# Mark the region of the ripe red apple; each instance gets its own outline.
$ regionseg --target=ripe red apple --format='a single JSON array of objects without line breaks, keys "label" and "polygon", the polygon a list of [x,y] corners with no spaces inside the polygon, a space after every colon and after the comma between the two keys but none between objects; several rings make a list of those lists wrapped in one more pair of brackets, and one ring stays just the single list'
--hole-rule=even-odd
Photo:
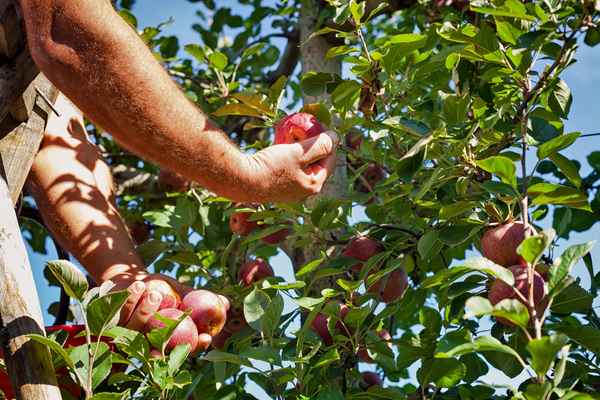
[{"label": "ripe red apple", "polygon": [[356,150],[360,147],[361,143],[364,138],[364,136],[362,132],[358,130],[351,130],[346,136],[346,145],[350,148],[354,150]]},{"label": "ripe red apple", "polygon": [[311,114],[303,112],[297,112],[289,115],[282,119],[275,129],[274,138],[274,144],[291,144],[306,140],[328,130],[327,126]]},{"label": "ripe red apple", "polygon": [[192,310],[190,316],[196,325],[199,333],[207,333],[214,337],[221,331],[225,323],[227,310],[226,306],[218,295],[207,290],[200,289],[192,291],[185,296],[181,302],[179,309],[185,311],[191,308]]},{"label": "ripe red apple", "polygon": [[255,259],[247,262],[241,267],[238,273],[238,282],[243,282],[243,287],[246,287],[260,281],[265,278],[274,276],[274,272],[272,268],[267,261],[260,259]]},{"label": "ripe red apple", "polygon": [[148,241],[152,236],[151,227],[143,222],[135,221],[133,222],[127,222],[127,226],[129,230],[131,236],[135,244],[139,245]]},{"label": "ripe red apple", "polygon": [[353,242],[346,248],[342,254],[342,257],[348,257],[355,258],[361,262],[351,266],[350,268],[358,272],[363,268],[364,263],[377,254],[383,251],[383,246],[378,240],[368,237],[360,237]]},{"label": "ripe red apple", "polygon": [[169,193],[173,192],[177,192],[181,193],[187,190],[191,187],[191,180],[184,176],[166,169],[163,169],[158,172],[157,183],[158,187],[161,191]]},{"label": "ripe red apple", "polygon": [[[260,241],[266,244],[271,245],[276,245],[282,242],[290,235],[294,232],[294,228],[284,228],[279,230],[264,237],[260,238]],[[287,221],[281,224],[284,225],[289,225],[293,226],[293,223],[291,221]],[[269,226],[265,225],[265,229]]]},{"label": "ripe red apple", "polygon": [[[508,268],[513,265],[526,265],[526,261],[521,256],[516,253],[517,248],[525,238],[524,234],[522,221],[516,221],[501,225],[493,229],[487,231],[481,239],[481,251],[484,257],[497,264]],[[530,235],[534,236],[538,234],[533,227],[530,227]]]},{"label": "ripe red apple", "polygon": [[139,300],[137,304],[139,305],[150,293],[150,291],[156,291],[160,292],[162,296],[162,300],[159,306],[158,310],[177,308],[180,304],[181,298],[179,294],[173,287],[173,286],[164,280],[159,278],[147,278],[142,281],[146,284],[146,288]]},{"label": "ripe red apple", "polygon": [[225,347],[225,343],[233,334],[224,329],[212,338],[212,342],[211,343],[214,348],[220,351],[221,350]]},{"label": "ripe red apple", "polygon": [[[327,320],[329,316],[323,313],[318,313],[313,320],[309,328],[318,334],[326,347],[333,346],[333,338],[327,327]],[[341,308],[340,317],[341,321],[337,320],[333,328],[339,332],[337,333],[347,337],[357,329],[354,327],[349,327],[342,323],[342,322],[351,309],[341,302],[337,301]],[[331,302],[337,300],[328,300],[327,304]]]},{"label": "ripe red apple", "polygon": [[[231,213],[229,225],[233,232],[241,232],[240,236],[247,236],[255,230],[259,228],[258,221],[247,221],[252,215],[254,213],[245,211],[232,214]],[[251,203],[249,207],[256,209],[258,208],[258,203]],[[235,206],[236,208],[241,207],[248,206],[238,202]]]},{"label": "ripe red apple", "polygon": [[375,164],[371,164],[363,174],[363,176],[372,188],[374,188],[377,182],[387,177],[386,172],[381,168]]},{"label": "ripe red apple", "polygon": [[378,373],[367,371],[366,371],[362,373],[364,384],[360,384],[362,390],[366,390],[371,387],[376,386],[384,387],[383,386],[383,382],[381,378]]},{"label": "ripe red apple", "polygon": [[[365,345],[365,341],[364,339],[360,342],[364,345],[360,346],[357,352],[357,356],[360,361],[368,363],[376,363],[369,355]],[[381,340],[387,340],[391,339],[391,337],[387,330],[383,329],[377,332],[376,332]],[[388,342],[387,341],[387,345],[392,349],[392,343]]]},{"label": "ripe red apple", "polygon": [[[177,327],[173,333],[165,349],[166,354],[168,354],[178,345],[184,343],[190,343],[190,353],[195,350],[198,339],[198,331],[192,319],[188,315]],[[163,322],[159,321],[155,316],[151,316],[146,323],[142,333],[146,335],[151,332],[153,328],[162,328],[166,326]],[[172,319],[177,319],[184,313],[180,310],[172,308],[169,308],[158,311],[159,315],[165,318]]]},{"label": "ripe red apple", "polygon": [[[388,278],[380,300],[383,303],[391,303],[401,299],[404,295],[408,287],[408,279],[406,271],[401,266],[391,272]],[[367,291],[371,293],[378,293],[385,276],[375,282]],[[368,277],[376,272],[373,268],[364,278],[365,287],[366,286]]]},{"label": "ripe red apple", "polygon": [[[488,299],[493,306],[502,300],[507,299],[515,299],[525,304],[510,286],[500,279],[496,279],[492,284],[488,295]],[[527,266],[515,265],[508,268],[513,274],[515,281],[514,287],[526,298],[528,298],[527,287]],[[533,288],[534,292],[534,300],[536,307],[545,306],[545,301],[544,280],[538,272],[534,270]],[[501,317],[494,317],[500,322],[510,327],[516,326],[506,319]]]},{"label": "ripe red apple", "polygon": [[249,326],[247,321],[244,316],[243,307],[231,307],[227,312],[227,319],[223,329],[225,331],[232,333],[232,334],[242,330]]}]

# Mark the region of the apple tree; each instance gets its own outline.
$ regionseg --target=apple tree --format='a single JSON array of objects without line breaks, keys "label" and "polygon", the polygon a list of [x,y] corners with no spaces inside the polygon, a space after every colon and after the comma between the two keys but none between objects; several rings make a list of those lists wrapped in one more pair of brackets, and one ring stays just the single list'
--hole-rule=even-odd
[{"label": "apple tree", "polygon": [[[89,132],[114,172],[121,210],[130,225],[139,227],[138,250],[147,266],[175,276],[183,283],[225,295],[232,305],[228,317],[236,324],[215,336],[210,351],[192,359],[183,345],[168,355],[163,351],[180,318],[148,338],[116,326],[114,315],[124,300],[108,288],[91,290],[62,263],[49,266],[81,304],[93,335],[112,337],[111,347],[95,345],[97,362],[76,363],[84,356],[48,341],[59,365],[67,364],[72,379],[94,398],[176,398],[253,399],[246,386],[252,380],[274,399],[393,399],[416,398],[475,399],[498,397],[530,399],[599,398],[600,321],[593,307],[598,281],[589,252],[595,242],[561,246],[572,231],[587,231],[600,217],[594,184],[600,177],[600,152],[592,152],[587,159],[594,172],[582,178],[578,163],[560,153],[577,141],[581,133],[563,130],[573,97],[561,74],[576,60],[578,45],[596,46],[600,41],[597,1],[557,0],[390,1],[300,0],[279,3],[198,1],[197,43],[181,46],[177,37],[161,36],[161,27],[138,27],[134,12],[145,4],[122,0],[117,6],[189,98],[209,115],[243,151],[254,152],[272,144],[274,127],[290,112],[310,113],[341,136],[336,170],[319,195],[295,204],[235,204],[193,183],[158,185],[159,167],[124,150],[105,133],[92,126]],[[293,279],[282,279],[276,260],[287,256],[293,266]],[[273,268],[255,269],[251,278],[241,268],[257,258]],[[589,286],[571,272],[579,260],[589,272]],[[511,386],[502,389],[482,377],[492,371]],[[510,252],[519,266],[503,265],[493,254]],[[39,250],[41,232],[25,224]],[[163,349],[159,358],[149,358],[149,348]],[[515,226],[517,234],[489,236]]]}]

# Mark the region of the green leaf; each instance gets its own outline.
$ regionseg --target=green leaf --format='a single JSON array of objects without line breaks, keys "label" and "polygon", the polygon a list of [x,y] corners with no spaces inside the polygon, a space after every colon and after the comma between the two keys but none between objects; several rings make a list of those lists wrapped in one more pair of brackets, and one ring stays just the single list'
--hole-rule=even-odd
[{"label": "green leaf", "polygon": [[262,320],[270,304],[270,300],[267,294],[256,287],[244,300],[244,315],[247,321],[252,328],[260,332],[262,327]]},{"label": "green leaf", "polygon": [[556,138],[560,136],[558,129],[552,124],[545,119],[534,115],[530,115],[528,122],[528,135],[530,135],[533,140],[530,140],[530,144],[536,146],[540,145]]},{"label": "green leaf", "polygon": [[282,367],[282,361],[278,350],[277,350],[272,347],[263,345],[256,348],[249,346],[244,347],[240,353],[240,356],[246,358],[251,358],[269,363],[278,366]]},{"label": "green leaf", "polygon": [[168,366],[168,375],[175,375],[178,371],[181,366],[186,359],[190,352],[191,347],[190,343],[183,343],[178,345],[173,349],[169,355]]},{"label": "green leaf", "polygon": [[381,61],[381,65],[384,71],[390,75],[394,75],[402,59],[408,54],[424,46],[427,41],[426,37],[418,34],[400,34],[393,37],[386,41],[383,47],[386,48],[390,47],[386,54]]},{"label": "green leaf", "polygon": [[442,319],[438,311],[429,307],[422,307],[419,312],[419,321],[425,328],[437,333],[441,332],[442,323]]},{"label": "green leaf", "polygon": [[124,352],[129,356],[137,359],[141,361],[147,361],[149,354],[149,347],[148,342],[141,333],[128,330],[128,331],[120,335],[113,339],[112,343],[116,345],[119,349]]},{"label": "green leaf", "polygon": [[284,302],[282,297],[280,293],[277,294],[270,302],[268,306],[264,316],[262,320],[262,331],[266,337],[271,338],[275,333],[279,325],[279,321],[281,317],[283,310],[284,306]]},{"label": "green leaf", "polygon": [[597,355],[600,355],[600,330],[591,325],[585,325],[577,327],[564,325],[564,326],[553,327],[552,330],[563,334],[583,347],[593,352]]},{"label": "green leaf", "polygon": [[398,177],[401,180],[405,183],[412,186],[412,182],[415,175],[420,171],[424,161],[426,152],[426,148],[422,148],[416,155],[400,160],[395,166],[395,170]]},{"label": "green leaf", "polygon": [[432,230],[420,238],[417,247],[419,254],[423,260],[430,260],[436,257],[440,252],[443,247],[443,244],[438,238],[440,231],[433,228]]},{"label": "green leaf", "polygon": [[371,12],[367,20],[367,21],[371,19],[374,16],[381,10],[386,7],[388,7],[388,3],[384,2],[382,2],[373,10]]},{"label": "green leaf", "polygon": [[75,265],[68,261],[64,260],[58,260],[56,261],[46,261],[47,266],[60,282],[64,289],[67,295],[81,302],[84,298],[84,295],[88,288],[88,283],[85,276]]},{"label": "green leaf", "polygon": [[244,366],[251,368],[254,368],[252,364],[247,360],[237,355],[220,351],[212,350],[202,358],[205,360],[214,362],[217,361],[225,361]]},{"label": "green leaf", "polygon": [[363,16],[364,15],[366,2],[364,1],[357,3],[351,0],[350,5],[350,9],[355,22],[360,24],[360,21]]},{"label": "green leaf", "polygon": [[351,53],[352,52],[360,52],[360,50],[359,49],[347,46],[342,46],[333,47],[326,53],[326,59]]},{"label": "green leaf", "polygon": [[165,252],[167,248],[167,243],[157,240],[151,240],[142,244],[137,246],[136,250],[142,260],[145,267],[147,267],[157,260],[159,256]]},{"label": "green leaf", "polygon": [[306,73],[303,77],[301,82],[302,90],[306,95],[315,97],[323,95],[326,91],[326,85],[333,80],[332,75],[328,73],[318,72],[313,72],[311,71]]},{"label": "green leaf", "polygon": [[540,161],[568,147],[575,142],[575,141],[581,134],[581,132],[575,132],[560,136],[559,136],[539,146],[537,152],[537,156]]},{"label": "green leaf", "polygon": [[448,126],[451,126],[458,123],[464,122],[467,117],[467,113],[469,106],[471,98],[469,95],[465,94],[466,95],[460,96],[452,95],[447,97],[447,98],[444,102],[442,109],[443,111],[444,117]]},{"label": "green leaf", "polygon": [[422,281],[420,286],[422,289],[426,288],[440,285],[446,282],[451,282],[459,278],[469,271],[469,267],[450,267],[452,268],[442,270],[438,272],[434,275],[429,277]]},{"label": "green leaf", "polygon": [[556,296],[553,303],[552,302],[551,310],[556,313],[566,314],[579,313],[585,313],[592,305],[594,298],[594,296],[577,284],[573,283],[568,286]]},{"label": "green leaf", "polygon": [[512,355],[519,360],[523,364],[525,364],[517,352],[507,345],[503,345],[498,339],[488,336],[482,336],[477,338],[471,343],[467,343],[459,345],[450,350],[443,353],[437,353],[435,357],[454,357],[454,356],[466,354],[474,352],[491,351],[496,351]]},{"label": "green leaf", "polygon": [[430,383],[434,383],[436,387],[452,387],[459,383],[466,372],[466,367],[459,361],[453,358],[429,358],[424,361],[421,367],[417,372],[417,379],[421,387],[425,387]]},{"label": "green leaf", "polygon": [[463,265],[468,267],[474,270],[482,271],[497,277],[502,280],[506,283],[510,285],[514,285],[514,277],[512,273],[508,269],[498,265],[487,259],[483,257],[475,257],[466,260],[462,262]]},{"label": "green leaf", "polygon": [[247,90],[234,94],[233,97],[247,105],[256,109],[266,114],[271,116],[275,116],[275,112],[269,98],[262,94],[253,91]]},{"label": "green leaf", "polygon": [[516,167],[513,161],[506,157],[500,156],[494,156],[481,160],[475,160],[476,165],[485,171],[492,173],[499,177],[502,181],[504,183],[514,186],[516,185]]},{"label": "green leaf", "polygon": [[316,400],[345,400],[345,399],[341,392],[338,390],[334,388],[330,387],[324,387],[323,389],[319,390],[317,396],[316,395]]},{"label": "green leaf", "polygon": [[[91,352],[97,354],[92,365],[91,386],[92,390],[96,388],[110,373],[112,364],[111,355],[112,354],[107,343],[103,342],[91,343]],[[87,386],[88,380],[88,374],[90,363],[89,353],[87,344],[85,344],[74,348],[70,353],[70,356],[73,361],[75,368],[82,380],[84,385]]]},{"label": "green leaf", "polygon": [[[391,126],[414,134],[423,137],[428,135],[431,133],[431,129],[427,125],[422,122],[417,120],[404,117],[390,117],[381,122],[385,125]],[[417,147],[418,150],[421,147]]]},{"label": "green leaf", "polygon": [[126,400],[132,398],[130,391],[132,390],[128,389],[123,392],[119,393],[96,393],[91,397],[88,399],[93,400]]},{"label": "green leaf", "polygon": [[[517,0],[507,0],[502,3],[473,3],[470,8],[474,11],[479,13],[486,14],[517,18],[531,21],[535,21],[535,18],[528,13],[525,5]],[[486,4],[486,6],[480,6],[480,4]]]},{"label": "green leaf", "polygon": [[499,317],[508,319],[513,323],[521,327],[525,327],[528,325],[530,317],[526,306],[517,300],[511,299],[505,299],[501,301],[494,306],[492,306],[488,299],[478,296],[473,296],[467,300],[466,305],[469,311],[464,316],[465,319],[475,316],[479,317],[488,314],[495,317]]},{"label": "green leaf", "polygon": [[531,186],[527,192],[530,196],[535,198],[531,205],[532,206],[542,204],[554,204],[579,209],[586,211],[592,212],[590,205],[585,194],[576,189],[555,184],[544,183],[540,183]]},{"label": "green leaf", "polygon": [[120,311],[131,293],[127,290],[117,292],[109,293],[90,302],[87,308],[87,316],[90,332],[94,335],[100,337],[106,331],[114,327],[118,324],[120,316]]},{"label": "green leaf", "polygon": [[570,247],[560,256],[556,258],[553,264],[548,271],[548,278],[551,285],[555,286],[565,277],[569,274],[576,262],[588,253],[595,244],[596,240],[585,244],[575,245]]},{"label": "green leaf", "polygon": [[53,351],[57,353],[61,357],[62,357],[65,362],[71,369],[75,370],[76,368],[74,363],[65,349],[62,348],[61,344],[42,335],[34,334],[27,334],[27,337],[35,341],[45,345],[49,347]]},{"label": "green leaf", "polygon": [[278,108],[281,101],[285,95],[285,87],[287,83],[288,79],[286,76],[282,75],[269,89],[268,97],[270,101],[274,106],[275,110]]},{"label": "green leaf", "polygon": [[459,226],[455,225],[442,228],[440,231],[438,238],[443,244],[453,247],[465,241],[470,238],[484,226],[483,224],[468,224]]},{"label": "green leaf", "polygon": [[227,67],[228,61],[227,57],[224,54],[217,50],[213,50],[213,51],[208,57],[208,58],[210,62],[210,66],[219,70],[220,71],[222,71]]},{"label": "green leaf", "polygon": [[[443,220],[447,220],[455,216],[460,215],[465,212],[473,209],[474,208],[478,207],[478,204],[474,202],[468,202],[459,202],[445,206],[440,209],[439,217]],[[486,182],[491,182],[490,180]]]},{"label": "green leaf", "polygon": [[581,185],[582,180],[578,169],[574,163],[570,160],[559,153],[556,153],[549,156],[549,158],[563,173],[567,178],[570,181],[579,189]]},{"label": "green leaf", "polygon": [[571,93],[569,88],[565,81],[557,77],[549,86],[550,90],[548,97],[548,105],[551,111],[558,116],[564,119],[567,119],[572,101]]},{"label": "green leaf", "polygon": [[329,350],[322,356],[321,356],[315,365],[316,368],[329,364],[340,359],[339,353],[338,353],[337,349],[334,348]]},{"label": "green leaf", "polygon": [[567,337],[563,335],[553,334],[553,335],[542,337],[542,339],[533,339],[525,346],[527,350],[532,356],[531,363],[532,368],[539,374],[543,376],[548,372],[557,356],[557,354],[566,343]]},{"label": "green leaf", "polygon": [[496,181],[488,180],[479,184],[479,188],[480,187],[490,193],[497,197],[502,197],[508,195],[519,199],[520,195],[514,187],[508,184]]},{"label": "green leaf", "polygon": [[396,387],[388,387],[384,388],[376,385],[369,388],[365,391],[354,391],[350,394],[346,395],[346,400],[406,400],[406,397],[403,393],[400,388]]},{"label": "green leaf", "polygon": [[536,235],[525,240],[517,247],[516,252],[522,256],[527,261],[535,265],[542,256],[544,251],[551,245],[556,235],[555,229],[548,229],[543,231]]},{"label": "green leaf", "polygon": [[241,103],[230,103],[223,106],[218,109],[213,113],[215,116],[236,115],[244,115],[253,116],[259,118],[264,118],[261,114],[253,108],[245,104]]}]

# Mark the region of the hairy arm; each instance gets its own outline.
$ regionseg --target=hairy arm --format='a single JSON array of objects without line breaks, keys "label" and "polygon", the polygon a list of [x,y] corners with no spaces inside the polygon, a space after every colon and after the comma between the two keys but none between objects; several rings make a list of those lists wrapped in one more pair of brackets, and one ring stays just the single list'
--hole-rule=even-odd
[{"label": "hairy arm", "polygon": [[137,153],[190,178],[222,196],[236,201],[281,202],[297,201],[317,193],[335,166],[337,136],[324,134],[298,144],[274,146],[252,155],[244,154],[193,104],[189,101],[156,60],[145,44],[136,33],[113,9],[108,0],[21,0],[32,56],[41,70],[82,112],[126,147]]}]

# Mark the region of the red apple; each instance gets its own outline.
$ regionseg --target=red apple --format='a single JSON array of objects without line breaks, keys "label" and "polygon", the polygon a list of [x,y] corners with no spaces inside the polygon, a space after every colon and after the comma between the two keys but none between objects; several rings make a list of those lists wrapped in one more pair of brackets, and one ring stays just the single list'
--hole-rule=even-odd
[{"label": "red apple", "polygon": [[[198,339],[198,331],[195,324],[188,315],[177,327],[173,333],[165,349],[166,354],[168,354],[178,345],[184,343],[190,343],[190,353],[195,350]],[[153,328],[162,328],[166,326],[163,322],[159,321],[153,314],[148,320],[145,325],[142,333],[146,335],[151,332]],[[169,308],[158,311],[159,315],[165,318],[172,319],[177,319],[184,313],[180,310],[172,308]]]},{"label": "red apple", "polygon": [[218,295],[207,290],[200,289],[192,291],[185,296],[181,302],[179,309],[185,311],[191,308],[192,310],[190,316],[196,325],[199,333],[207,333],[214,337],[221,331],[225,323],[227,310],[226,306]]},{"label": "red apple", "polygon": [[265,278],[274,276],[274,272],[272,268],[267,261],[260,259],[255,259],[247,262],[241,267],[238,273],[238,282],[243,282],[243,287],[246,287],[260,281]]},{"label": "red apple", "polygon": [[350,148],[354,150],[356,150],[360,147],[361,143],[364,138],[364,136],[362,132],[357,130],[351,130],[346,136],[346,145]]},{"label": "red apple", "polygon": [[[247,236],[255,230],[259,228],[258,221],[247,221],[251,217],[253,213],[245,211],[232,214],[231,213],[229,225],[233,232],[241,232],[240,236]],[[256,209],[258,208],[258,203],[251,203],[249,207]],[[243,203],[237,203],[235,206],[236,208],[248,206]]]},{"label": "red apple", "polygon": [[[323,313],[318,313],[313,320],[309,328],[318,334],[326,347],[333,346],[333,339],[331,334],[327,327],[327,320],[329,316]],[[337,333],[347,337],[357,329],[354,327],[349,327],[342,323],[346,316],[351,310],[348,306],[338,301],[341,310],[340,315],[341,321],[337,320],[333,328],[339,332]],[[328,300],[327,303],[329,303],[336,300]]]},{"label": "red apple", "polygon": [[[368,363],[376,363],[369,355],[365,345],[364,346],[365,340],[364,339],[360,342],[364,345],[362,346],[360,346],[357,352],[357,356],[360,361]],[[387,340],[391,339],[390,334],[384,328],[378,332],[376,332],[381,340]],[[387,341],[387,345],[392,349],[392,343],[388,342]]]},{"label": "red apple", "polygon": [[[406,271],[401,266],[391,272],[388,278],[380,300],[383,303],[391,303],[401,299],[404,295],[408,287],[408,279]],[[367,291],[371,293],[378,293],[385,276],[375,282]],[[368,277],[377,272],[372,268],[364,278],[365,287],[366,286]]]},{"label": "red apple", "polygon": [[371,387],[376,386],[384,387],[383,386],[383,382],[381,378],[378,373],[367,371],[362,373],[362,375],[364,383],[360,385],[362,390],[366,390]]},{"label": "red apple", "polygon": [[[492,284],[488,295],[488,299],[493,306],[505,299],[515,299],[525,304],[511,287],[506,283],[500,279],[496,279]],[[514,287],[526,298],[528,298],[527,287],[527,266],[515,265],[507,268],[513,273],[515,281]],[[545,301],[544,280],[538,272],[534,270],[533,286],[534,294],[534,300],[536,307],[545,306]],[[516,326],[506,319],[501,317],[494,317],[500,322],[510,327]]]},{"label": "red apple", "polygon": [[377,254],[381,253],[383,251],[383,247],[378,240],[368,237],[360,237],[353,242],[346,248],[342,254],[342,257],[350,257],[356,259],[361,262],[349,267],[358,272],[363,268],[364,263]]},{"label": "red apple", "polygon": [[[260,238],[260,241],[266,244],[271,245],[276,245],[282,242],[290,235],[294,232],[294,228],[283,228],[264,237]],[[290,220],[285,222],[280,225],[289,225],[293,226],[293,224]],[[269,226],[265,225],[265,229]]]},{"label": "red apple", "polygon": [[225,345],[225,342],[234,334],[229,332],[224,329],[215,336],[212,338],[212,342],[211,343],[214,348],[220,351],[224,349]]},{"label": "red apple", "polygon": [[249,326],[249,325],[245,318],[244,314],[243,307],[237,307],[231,308],[227,311],[227,319],[225,324],[223,330],[227,331],[233,334],[244,329]]},{"label": "red apple", "polygon": [[158,186],[161,191],[169,193],[172,192],[177,192],[181,193],[187,190],[191,187],[191,180],[184,176],[166,169],[163,169],[158,172],[157,183]]},{"label": "red apple", "polygon": [[127,226],[129,230],[131,236],[135,244],[139,245],[148,241],[152,236],[151,227],[143,222],[135,221],[133,222],[127,222]]},{"label": "red apple", "polygon": [[371,164],[363,174],[363,176],[370,186],[374,188],[377,182],[387,177],[386,172],[381,168],[375,164]]},{"label": "red apple", "polygon": [[289,115],[282,119],[275,129],[274,138],[274,144],[291,144],[306,140],[328,130],[327,126],[310,113],[298,112]]},{"label": "red apple", "polygon": [[[522,221],[514,221],[497,227],[486,232],[481,240],[481,251],[484,257],[497,264],[508,268],[513,265],[526,265],[526,261],[521,256],[516,253],[517,248],[525,238],[524,234]],[[533,227],[529,227],[531,236],[538,235]]]},{"label": "red apple", "polygon": [[146,288],[139,300],[137,304],[139,305],[150,293],[152,291],[156,291],[160,292],[162,296],[162,300],[159,306],[158,310],[177,308],[180,304],[181,298],[179,294],[173,287],[173,286],[164,280],[159,278],[147,278],[142,281],[146,284]]}]

